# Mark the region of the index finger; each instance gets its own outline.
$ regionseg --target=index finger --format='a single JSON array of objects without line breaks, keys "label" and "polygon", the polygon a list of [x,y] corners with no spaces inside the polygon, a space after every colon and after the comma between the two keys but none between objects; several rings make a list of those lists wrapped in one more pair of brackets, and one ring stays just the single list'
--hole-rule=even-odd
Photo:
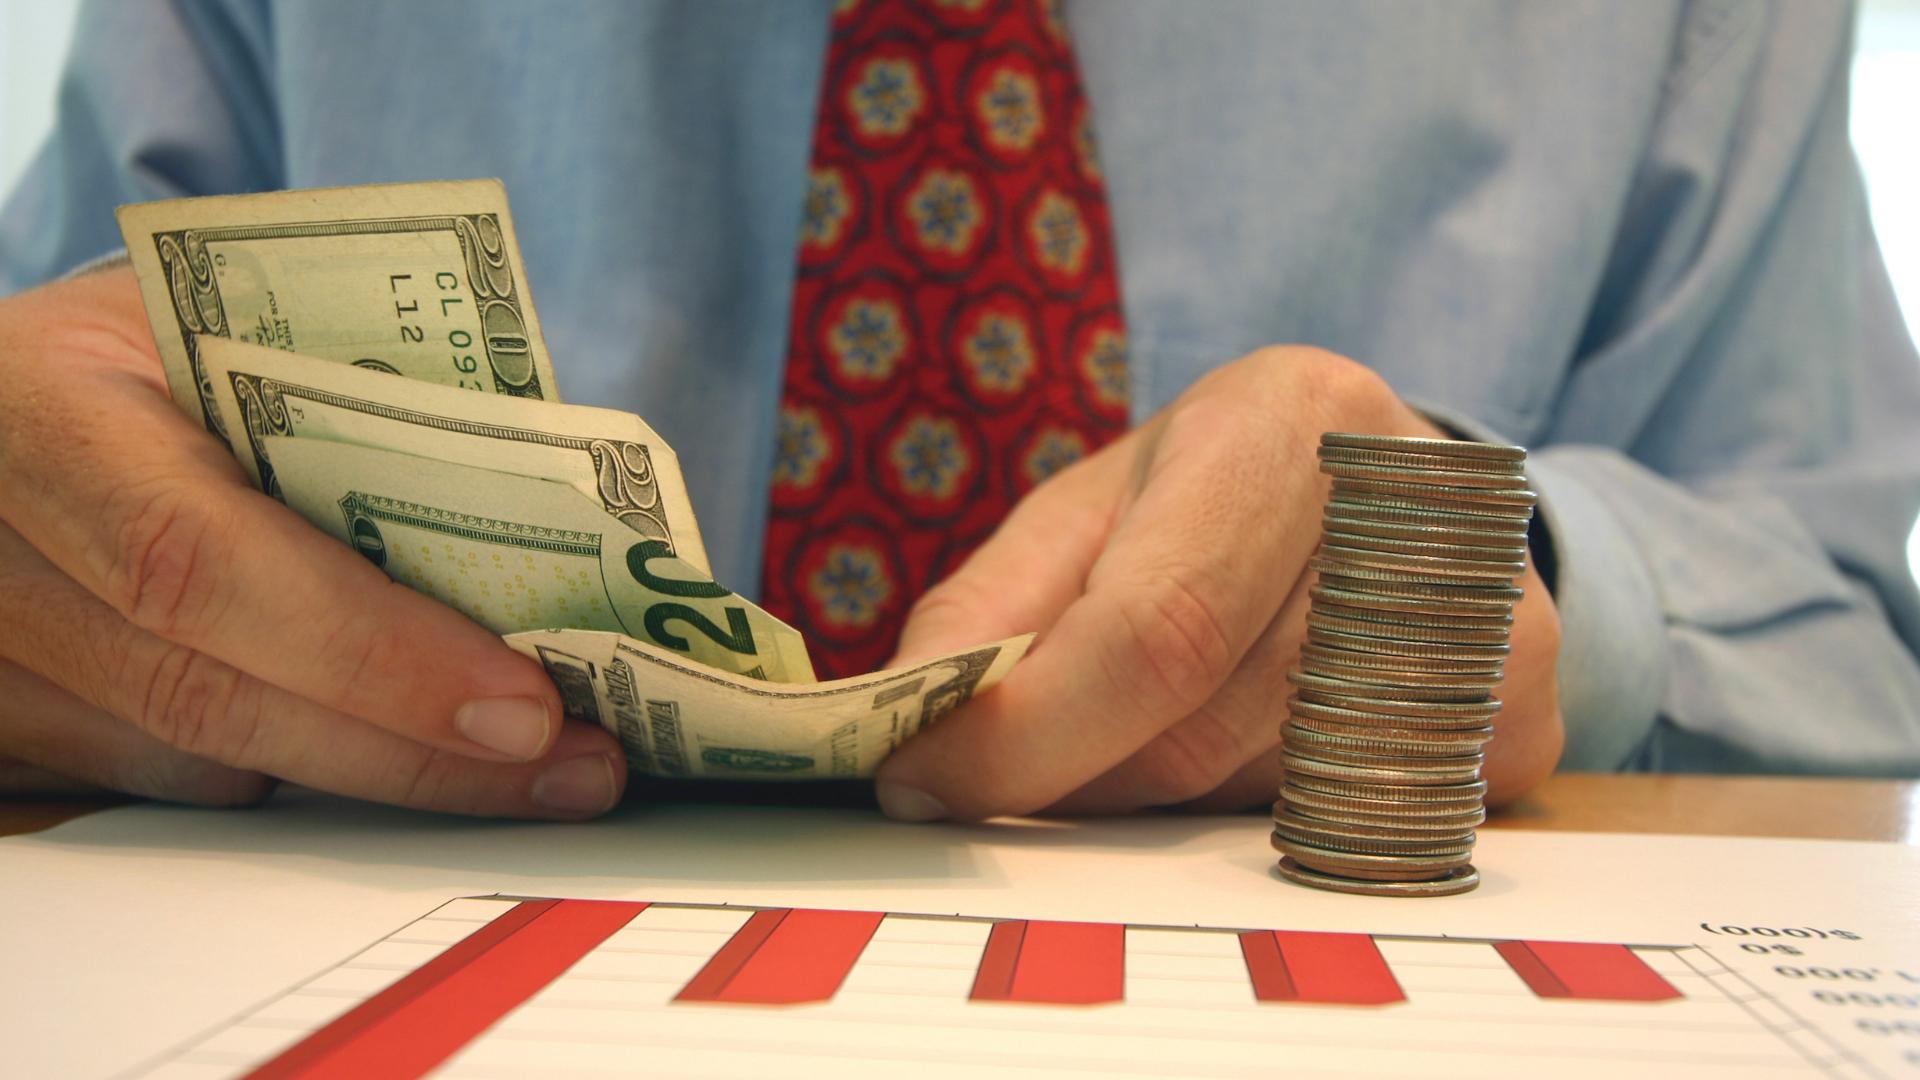
[{"label": "index finger", "polygon": [[1318,479],[1310,450],[1236,402],[1199,401],[1168,420],[1135,498],[1088,575],[1085,593],[1068,607],[1043,643],[995,691],[904,745],[881,772],[880,783],[927,795],[956,819],[1044,808],[1121,762],[1165,729],[1204,704],[1237,665],[1284,600],[1317,540]]}]

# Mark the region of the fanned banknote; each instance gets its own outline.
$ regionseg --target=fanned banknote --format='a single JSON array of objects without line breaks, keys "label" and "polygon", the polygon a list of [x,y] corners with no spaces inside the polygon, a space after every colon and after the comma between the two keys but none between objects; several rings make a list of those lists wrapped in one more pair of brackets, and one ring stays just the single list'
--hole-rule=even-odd
[{"label": "fanned banknote", "polygon": [[620,737],[636,774],[785,781],[869,776],[897,745],[1000,681],[1025,654],[1031,635],[857,678],[816,684],[804,642],[795,630],[715,582],[675,453],[639,416],[560,404],[502,188],[494,181],[463,181],[182,200],[121,208],[119,216],[175,400],[228,445],[256,485],[380,566],[392,578],[466,613],[542,664],[561,690],[570,718],[599,724]]},{"label": "fanned banknote", "polygon": [[509,635],[508,645],[541,662],[560,690],[569,718],[597,724],[619,737],[634,773],[661,777],[760,780],[870,778],[883,759],[906,740],[1003,679],[1029,648],[1031,635],[988,644],[892,670],[805,686],[760,683],[702,668],[673,653],[617,634],[577,630],[552,630]]},{"label": "fanned banknote", "polygon": [[558,400],[553,370],[530,296],[504,190],[497,181],[463,181],[308,190],[153,202],[119,208],[118,217],[175,401],[219,435],[219,418],[195,343],[206,336],[228,337],[434,383],[512,397]]},{"label": "fanned banknote", "polygon": [[508,398],[448,388],[223,339],[207,338],[200,341],[200,354],[216,409],[224,418],[234,453],[257,486],[273,495],[278,490],[266,440],[276,437],[340,442],[569,484],[641,536],[665,543],[669,552],[710,576],[709,562],[675,453],[637,416],[611,410]]},{"label": "fanned banknote", "polygon": [[284,503],[379,566],[390,578],[445,603],[499,634],[542,628],[574,628],[622,632],[717,670],[786,683],[811,683],[814,677],[800,633],[712,581],[704,573],[672,555],[663,543],[638,536],[569,485],[321,439],[272,437],[266,440]]}]

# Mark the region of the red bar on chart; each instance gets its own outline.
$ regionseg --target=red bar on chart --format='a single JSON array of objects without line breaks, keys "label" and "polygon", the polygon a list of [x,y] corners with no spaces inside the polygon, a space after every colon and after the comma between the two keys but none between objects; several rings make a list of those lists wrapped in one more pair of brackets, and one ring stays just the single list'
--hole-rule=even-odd
[{"label": "red bar on chart", "polygon": [[1365,934],[1280,931],[1252,931],[1238,935],[1256,1000],[1264,1002],[1295,1002],[1355,1005],[1383,1005],[1406,1001],[1404,993],[1372,938]]},{"label": "red bar on chart", "polygon": [[764,1004],[793,1004],[831,1000],[883,919],[884,913],[776,908],[755,913],[673,999],[680,1002],[718,1002]]},{"label": "red bar on chart", "polygon": [[1507,941],[1495,944],[1496,951],[1537,996],[1545,998],[1626,1001],[1657,1001],[1681,998],[1682,994],[1625,945],[1569,942]]},{"label": "red bar on chart", "polygon": [[495,1022],[538,992],[649,905],[642,903],[571,900],[522,901],[441,954],[249,1074],[249,1080],[409,1080],[425,1075]]},{"label": "red bar on chart", "polygon": [[991,931],[970,996],[971,1000],[1063,1004],[1099,1004],[1123,1000],[1125,925],[1034,921],[1009,921],[996,924]]}]

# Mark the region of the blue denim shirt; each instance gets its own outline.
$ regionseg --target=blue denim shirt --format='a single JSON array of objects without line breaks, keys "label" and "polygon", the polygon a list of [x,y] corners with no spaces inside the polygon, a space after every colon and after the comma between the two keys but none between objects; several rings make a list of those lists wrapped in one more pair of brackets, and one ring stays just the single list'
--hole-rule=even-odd
[{"label": "blue denim shirt", "polygon": [[[1462,428],[1529,444],[1557,556],[1568,767],[1920,772],[1920,600],[1902,548],[1920,502],[1920,370],[1883,276],[1846,135],[1850,11],[1842,3],[1711,0],[1395,3],[1344,0],[1080,1],[1067,9],[1109,176],[1139,417],[1159,409],[1207,370],[1268,342],[1318,344],[1372,365],[1406,397]],[[354,0],[101,0],[84,8],[53,137],[0,214],[0,293],[32,285],[116,246],[115,204],[186,194],[497,175],[510,191],[532,283],[568,400],[639,411],[679,450],[721,580],[749,589],[756,582],[801,201],[831,0],[697,0],[552,4]]]}]

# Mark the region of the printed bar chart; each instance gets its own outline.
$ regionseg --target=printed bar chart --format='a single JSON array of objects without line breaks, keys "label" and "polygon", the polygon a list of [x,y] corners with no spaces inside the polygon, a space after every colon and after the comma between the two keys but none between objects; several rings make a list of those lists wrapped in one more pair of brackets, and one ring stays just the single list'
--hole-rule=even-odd
[{"label": "printed bar chart", "polygon": [[1549,998],[1626,1001],[1658,1001],[1681,997],[1677,990],[1624,946],[1588,943],[1525,941],[1497,942],[1495,950],[1538,996]]},{"label": "printed bar chart", "polygon": [[832,998],[884,917],[881,913],[779,909],[757,912],[673,1000],[684,1002],[724,1002],[772,1005],[824,1001]]},{"label": "printed bar chart", "polygon": [[1096,1004],[1119,1001],[1123,999],[1125,927],[1121,925],[1017,920],[999,923],[991,930],[970,995],[971,1000],[1055,1004]]},{"label": "printed bar chart", "polygon": [[179,1080],[240,1076],[286,1079],[606,1075],[645,1061],[652,1072],[760,1076],[782,1069],[859,1075],[974,1076],[1000,1068],[1098,1075],[1265,1075],[1278,1054],[1305,1071],[1483,1071],[1485,1046],[1501,1046],[1500,1072],[1573,1076],[1672,1060],[1703,1076],[1804,1075],[1812,1058],[1779,1032],[1782,1014],[1700,948],[1189,926],[1158,926],[796,908],[487,897],[455,900],[170,1055],[144,1075]]},{"label": "printed bar chart", "polygon": [[1250,931],[1238,937],[1256,1000],[1263,1002],[1299,1002],[1354,1005],[1383,1005],[1406,1000],[1403,992],[1371,936],[1359,934],[1283,931]]},{"label": "printed bar chart", "polygon": [[348,1080],[389,1076],[421,1076],[554,979],[646,908],[647,904],[580,900],[542,900],[521,902],[426,965],[250,1075],[257,1080]]}]

